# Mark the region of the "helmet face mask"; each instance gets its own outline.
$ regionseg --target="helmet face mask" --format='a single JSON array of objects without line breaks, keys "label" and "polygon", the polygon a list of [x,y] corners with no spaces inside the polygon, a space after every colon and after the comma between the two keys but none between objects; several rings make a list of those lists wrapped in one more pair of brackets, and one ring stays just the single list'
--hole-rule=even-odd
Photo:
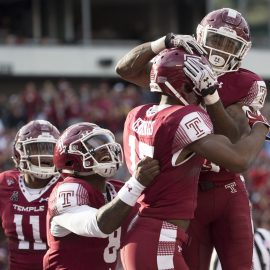
[{"label": "helmet face mask", "polygon": [[243,45],[244,41],[240,38],[234,37],[233,36],[229,37],[228,35],[222,34],[221,33],[211,29],[208,29],[207,34],[205,37],[205,47],[209,49],[215,48],[215,50],[220,52],[224,52],[239,58],[243,49],[244,43]]},{"label": "helmet face mask", "polygon": [[[85,170],[92,169],[94,173],[98,174],[103,177],[109,177],[113,176],[116,172],[119,166],[123,161],[123,156],[122,149],[120,145],[114,141],[114,136],[108,131],[103,130],[97,131],[99,130],[90,133],[78,140],[70,144],[70,147],[68,151],[71,154],[78,154],[82,156],[82,164]],[[82,147],[80,147],[81,151],[77,147],[78,143],[81,143]]]},{"label": "helmet face mask", "polygon": [[213,11],[206,15],[198,26],[197,29],[197,40],[208,52],[208,57],[209,61],[212,65],[212,68],[219,74],[235,71],[239,69],[242,59],[244,58],[251,46],[249,27],[247,23],[240,13],[234,10],[227,8]]},{"label": "helmet face mask", "polygon": [[84,176],[97,174],[103,177],[112,177],[123,163],[123,154],[121,145],[115,142],[114,136],[110,131],[89,123],[80,123],[72,126],[63,133],[57,145],[55,152],[54,159],[57,169],[66,174],[74,175],[78,174]]},{"label": "helmet face mask", "polygon": [[55,167],[53,163],[53,153],[56,142],[60,134],[58,130],[50,123],[46,121],[42,120],[35,120],[22,127],[18,132],[15,138],[13,152],[14,150],[14,155],[13,159],[17,168],[21,171],[25,173],[29,174],[33,176],[37,179],[47,179],[57,174]]}]

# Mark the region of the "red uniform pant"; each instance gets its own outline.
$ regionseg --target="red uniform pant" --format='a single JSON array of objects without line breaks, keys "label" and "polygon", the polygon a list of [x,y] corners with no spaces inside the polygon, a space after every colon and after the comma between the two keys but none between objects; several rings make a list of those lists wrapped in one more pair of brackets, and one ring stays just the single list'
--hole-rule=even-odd
[{"label": "red uniform pant", "polygon": [[223,184],[219,184],[215,187],[208,185],[211,188],[203,190],[199,188],[198,195],[198,204],[195,213],[195,219],[192,220],[188,230],[189,240],[187,245],[184,245],[183,254],[186,262],[191,270],[208,270],[212,251],[214,246],[220,259],[223,270],[250,270],[252,266],[253,236],[250,205],[245,185],[241,179],[238,177]]},{"label": "red uniform pant", "polygon": [[182,256],[182,244],[187,240],[187,236],[182,229],[165,221],[143,217],[138,217],[125,237],[123,246],[121,250],[121,256],[122,264],[125,270],[171,270],[175,269],[180,270],[189,270]]}]

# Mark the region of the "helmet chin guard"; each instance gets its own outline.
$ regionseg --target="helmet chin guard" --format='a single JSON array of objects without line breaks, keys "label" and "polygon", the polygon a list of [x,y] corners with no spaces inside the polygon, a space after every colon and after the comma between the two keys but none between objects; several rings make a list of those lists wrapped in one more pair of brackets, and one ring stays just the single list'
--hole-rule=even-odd
[{"label": "helmet chin guard", "polygon": [[[39,179],[47,179],[53,176],[54,175],[58,174],[55,170],[55,166],[51,167],[42,167],[36,166],[32,164],[29,164],[29,170],[25,170],[25,168],[23,171],[28,173],[28,172],[36,178]],[[40,171],[40,173],[35,173],[38,171]]]},{"label": "helmet chin guard", "polygon": [[100,164],[99,166],[95,167],[93,167],[93,171],[97,174],[103,177],[108,178],[114,176],[117,170],[118,169],[116,164]]}]

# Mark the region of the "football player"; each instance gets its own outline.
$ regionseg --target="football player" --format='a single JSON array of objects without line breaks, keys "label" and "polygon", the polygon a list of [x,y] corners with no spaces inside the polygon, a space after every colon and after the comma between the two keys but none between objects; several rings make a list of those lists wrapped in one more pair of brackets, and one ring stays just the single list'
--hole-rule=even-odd
[{"label": "football player", "polygon": [[[267,91],[265,83],[257,74],[240,67],[242,61],[251,46],[251,38],[248,24],[240,13],[227,7],[210,13],[202,20],[197,29],[197,42],[193,36],[170,34],[152,42],[148,42],[136,47],[120,60],[116,67],[117,73],[124,79],[146,88],[150,81],[149,76],[152,64],[151,59],[162,50],[173,47],[183,47],[190,53],[205,53],[218,77],[219,88],[217,90],[227,113],[221,115],[212,112],[213,106],[206,106],[215,127],[215,133],[225,134],[232,142],[236,142],[240,137],[249,132],[249,128],[245,120],[245,116],[241,108],[245,104],[257,110],[263,107]],[[206,161],[200,176],[198,195],[198,203],[194,219],[189,227],[190,240],[184,250],[186,260],[191,270],[208,270],[213,247],[215,246],[224,270],[239,269],[250,269],[252,262],[253,239],[252,226],[248,197],[243,180],[239,175],[222,168],[211,162]],[[193,72],[186,72],[198,87],[201,81],[199,69],[193,68],[190,62],[188,66]]]},{"label": "football player", "polygon": [[126,230],[129,221],[138,210],[135,206],[137,199],[146,186],[148,186],[159,172],[159,166],[157,160],[147,157],[138,163],[134,174],[125,184],[112,178],[122,163],[122,148],[115,140],[114,135],[108,130],[91,123],[84,122],[73,125],[64,131],[57,143],[54,155],[54,162],[56,167],[65,177],[64,181],[57,185],[50,196],[47,223],[47,228],[49,249],[44,258],[44,269],[72,269],[76,270],[95,269],[102,270],[115,269],[122,237]]},{"label": "football player", "polygon": [[[128,114],[124,129],[124,150],[126,162],[130,172],[134,171],[134,164],[145,155],[151,156],[160,162],[160,173],[153,184],[145,190],[143,195],[139,200],[141,205],[137,219],[133,223],[125,238],[121,254],[122,263],[125,269],[151,270],[158,269],[188,269],[182,255],[182,246],[187,240],[186,231],[193,216],[196,206],[198,179],[205,158],[210,160],[236,173],[245,170],[255,158],[262,146],[268,129],[266,120],[259,113],[251,115],[248,109],[247,114],[251,128],[251,134],[235,144],[231,143],[225,136],[212,134],[213,130],[211,121],[205,110],[199,106],[202,96],[206,105],[212,107],[214,113],[222,115],[223,108],[217,91],[218,83],[210,64],[205,58],[188,54],[182,49],[173,48],[160,53],[152,62],[150,89],[161,94],[160,104],[149,104],[137,107]],[[194,85],[184,72],[184,68],[191,72],[195,69],[200,73],[200,85],[195,84],[196,88],[194,92]],[[148,56],[154,56],[149,51]],[[244,190],[244,185],[238,187]],[[246,144],[251,146],[248,150]],[[144,61],[138,57],[138,61]]]},{"label": "football player", "polygon": [[13,159],[16,167],[14,170],[5,171],[0,174],[0,212],[4,233],[8,240],[9,260],[9,269],[14,270],[31,269],[35,270],[42,269],[43,257],[47,249],[46,232],[46,218],[48,199],[50,193],[55,184],[59,181],[60,176],[56,171],[53,162],[53,153],[56,142],[60,135],[56,127],[47,121],[41,120],[36,120],[28,123],[19,130],[15,138],[13,147],[14,153]]}]

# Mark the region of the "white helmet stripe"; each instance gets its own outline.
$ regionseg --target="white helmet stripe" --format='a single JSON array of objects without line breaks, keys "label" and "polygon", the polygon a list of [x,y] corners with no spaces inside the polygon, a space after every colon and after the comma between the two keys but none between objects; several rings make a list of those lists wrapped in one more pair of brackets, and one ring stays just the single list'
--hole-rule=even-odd
[{"label": "white helmet stripe", "polygon": [[182,97],[180,93],[178,93],[172,85],[167,81],[165,81],[165,84],[173,93],[184,105],[189,105],[189,103]]}]

